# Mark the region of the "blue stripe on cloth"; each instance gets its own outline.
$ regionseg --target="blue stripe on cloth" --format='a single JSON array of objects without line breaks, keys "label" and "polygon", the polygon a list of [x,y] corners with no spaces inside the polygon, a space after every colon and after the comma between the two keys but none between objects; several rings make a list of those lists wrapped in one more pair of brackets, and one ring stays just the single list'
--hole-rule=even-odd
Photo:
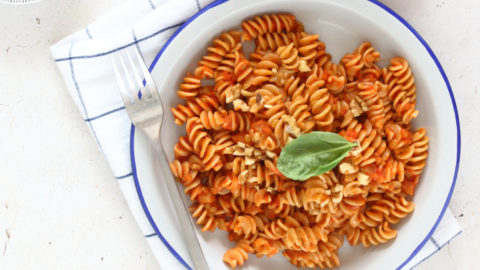
[{"label": "blue stripe on cloth", "polygon": [[168,30],[181,26],[184,22],[182,22],[177,24],[169,26],[165,28],[161,29],[154,33],[140,39],[137,40],[139,41],[129,43],[111,50],[92,55],[71,56],[71,55],[65,58],[61,58],[55,59],[55,62],[69,61],[79,59],[86,59],[99,57],[111,54],[111,53],[119,51],[134,45],[137,43],[142,42],[151,38]]},{"label": "blue stripe on cloth", "polygon": [[[69,63],[71,72],[71,77],[75,87],[78,96],[83,110],[85,115],[85,118],[88,119],[88,112],[85,105],[80,88],[75,75],[73,63],[70,59]],[[103,154],[105,154],[96,134],[96,133],[90,121],[88,121],[89,128],[90,128],[99,147]],[[75,43],[73,41],[69,49],[69,57],[71,57],[73,49]]]},{"label": "blue stripe on cloth", "polygon": [[195,0],[196,2],[197,7],[199,11],[201,10],[201,6],[200,5],[199,0]]},{"label": "blue stripe on cloth", "polygon": [[89,27],[85,28],[85,31],[89,39],[92,39],[93,38],[88,28]]},{"label": "blue stripe on cloth", "polygon": [[144,59],[142,51],[141,52],[139,44],[134,28],[130,29],[132,30],[132,34],[133,38],[136,48],[140,55],[141,55],[142,59]]},{"label": "blue stripe on cloth", "polygon": [[133,175],[133,172],[123,175],[115,177],[118,181],[119,180],[129,177]]},{"label": "blue stripe on cloth", "polygon": [[103,117],[108,115],[122,110],[126,108],[123,106],[106,112],[96,116],[85,119],[86,122],[92,121]]},{"label": "blue stripe on cloth", "polygon": [[148,238],[156,235],[155,231],[154,233],[148,234],[149,235],[144,235],[145,238]]},{"label": "blue stripe on cloth", "polygon": [[152,9],[155,9],[156,8],[153,2],[151,1],[153,0],[147,0],[149,3]]},{"label": "blue stripe on cloth", "polygon": [[432,237],[431,236],[430,240],[437,248],[438,250],[440,247],[436,240]]},{"label": "blue stripe on cloth", "polygon": [[413,269],[419,265],[423,262],[431,257],[444,247],[445,245],[449,244],[451,240],[452,240],[461,233],[463,232],[461,231],[459,231],[459,232],[450,238],[450,240],[449,240],[441,246],[435,251],[423,259],[412,267],[409,269]]}]

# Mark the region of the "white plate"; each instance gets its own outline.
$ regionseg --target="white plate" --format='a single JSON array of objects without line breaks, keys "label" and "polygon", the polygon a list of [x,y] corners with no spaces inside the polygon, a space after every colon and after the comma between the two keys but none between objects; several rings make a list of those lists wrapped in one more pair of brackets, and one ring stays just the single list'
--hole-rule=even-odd
[{"label": "white plate", "polygon": [[[327,0],[241,0],[218,0],[199,12],[177,31],[161,51],[152,65],[151,70],[166,107],[176,106],[180,101],[175,93],[186,72],[192,70],[213,38],[223,31],[239,27],[242,20],[253,15],[276,12],[293,13],[304,25],[307,32],[318,33],[336,62],[347,52],[351,51],[363,41],[368,40],[381,52],[384,61],[398,55],[408,59],[415,76],[417,88],[417,104],[420,115],[414,122],[414,126],[426,127],[430,141],[429,157],[414,199],[416,206],[414,213],[397,225],[398,237],[387,245],[366,249],[362,247],[351,248],[346,242],[340,251],[341,269],[392,269],[401,268],[416,254],[430,237],[444,213],[454,187],[460,154],[460,133],[455,101],[445,74],[439,62],[424,40],[402,18],[386,7],[375,1]],[[176,258],[190,265],[179,227],[171,218],[173,214],[165,193],[165,189],[147,140],[133,129],[131,138],[132,162],[138,194],[152,225]],[[200,233],[197,227],[197,233],[211,269],[227,269],[222,260],[223,253],[235,244],[228,241],[223,231]],[[184,132],[184,127],[175,126],[172,114],[167,110],[162,131],[162,138],[169,160],[173,160],[173,146]],[[269,259],[250,256],[244,269],[294,269],[283,256],[278,255]]]}]

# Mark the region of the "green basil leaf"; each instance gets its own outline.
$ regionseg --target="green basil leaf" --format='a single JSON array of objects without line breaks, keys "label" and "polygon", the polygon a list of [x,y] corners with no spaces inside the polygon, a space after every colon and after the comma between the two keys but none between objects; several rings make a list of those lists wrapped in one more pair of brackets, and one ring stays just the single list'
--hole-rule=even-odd
[{"label": "green basil leaf", "polygon": [[350,151],[353,147],[358,145],[356,143],[352,143],[336,133],[328,132],[314,131],[300,136],[286,145],[282,150],[277,162],[277,167],[283,175],[294,180],[306,180],[313,176],[320,175],[334,168]]}]

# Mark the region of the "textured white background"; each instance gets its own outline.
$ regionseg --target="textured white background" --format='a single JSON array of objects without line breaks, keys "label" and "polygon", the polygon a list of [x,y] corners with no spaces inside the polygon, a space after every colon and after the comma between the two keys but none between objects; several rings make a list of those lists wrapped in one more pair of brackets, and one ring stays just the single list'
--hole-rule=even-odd
[{"label": "textured white background", "polygon": [[[66,89],[47,48],[66,35],[82,28],[124,0],[46,0],[37,4],[14,7],[0,3],[0,269],[158,269],[157,265],[142,235],[129,211],[115,180]],[[450,206],[463,228],[463,234],[416,269],[478,269],[480,262],[478,251],[480,240],[480,203],[478,174],[480,145],[475,135],[480,134],[480,118],[477,113],[480,102],[479,64],[480,60],[480,1],[464,0],[449,1],[435,0],[386,0],[382,1],[408,20],[427,41],[440,59],[453,87],[460,113],[463,145],[461,163],[457,185]]]}]

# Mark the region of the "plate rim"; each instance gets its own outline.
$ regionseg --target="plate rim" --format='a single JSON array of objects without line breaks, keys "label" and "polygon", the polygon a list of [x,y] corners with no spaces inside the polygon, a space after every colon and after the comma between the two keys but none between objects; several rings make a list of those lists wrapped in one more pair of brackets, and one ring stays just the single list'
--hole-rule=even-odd
[{"label": "plate rim", "polygon": [[[423,37],[402,17],[386,5],[376,0],[366,0],[382,9],[395,18],[407,28],[418,40],[424,47],[436,65],[443,79],[449,93],[449,96],[452,103],[455,118],[457,141],[457,149],[454,174],[451,186],[445,202],[438,218],[426,236],[412,252],[408,258],[395,269],[400,269],[413,259],[432,236],[438,226],[444,215],[451,199],[455,187],[458,174],[461,152],[461,139],[460,122],[455,98],[448,78],[440,62],[433,51]],[[148,220],[157,235],[169,251],[182,265],[188,269],[192,269],[168,242],[161,233],[151,215],[142,193],[136,169],[135,152],[135,146],[134,142],[135,136],[135,126],[131,123],[130,142],[130,156],[134,181],[136,190],[143,209]],[[215,0],[196,13],[177,29],[162,47],[149,67],[149,71],[152,72],[161,56],[165,50],[180,32],[199,16],[210,9],[230,0]]]}]

